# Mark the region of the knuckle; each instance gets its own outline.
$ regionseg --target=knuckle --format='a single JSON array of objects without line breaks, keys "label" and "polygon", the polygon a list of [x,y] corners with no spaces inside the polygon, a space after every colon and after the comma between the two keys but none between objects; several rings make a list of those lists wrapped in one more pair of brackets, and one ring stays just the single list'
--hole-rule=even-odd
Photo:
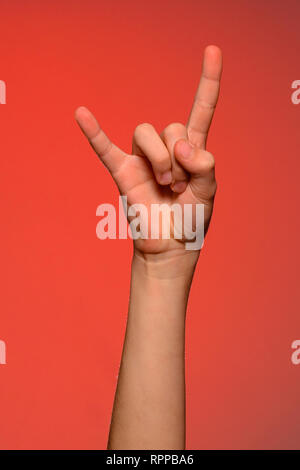
[{"label": "knuckle", "polygon": [[185,125],[181,123],[176,122],[170,124],[164,129],[164,133],[166,136],[178,133],[186,130],[186,129]]},{"label": "knuckle", "polygon": [[213,155],[209,152],[205,151],[205,152],[201,157],[201,161],[200,165],[201,167],[201,171],[205,173],[208,173],[214,170],[215,166],[215,160]]},{"label": "knuckle", "polygon": [[151,124],[147,123],[142,123],[136,126],[134,133],[134,137],[137,139],[146,135],[151,131],[153,130],[153,126]]},{"label": "knuckle", "polygon": [[213,110],[217,107],[216,106],[214,103],[210,103],[209,101],[202,99],[196,97],[194,102],[200,107],[211,110]]}]

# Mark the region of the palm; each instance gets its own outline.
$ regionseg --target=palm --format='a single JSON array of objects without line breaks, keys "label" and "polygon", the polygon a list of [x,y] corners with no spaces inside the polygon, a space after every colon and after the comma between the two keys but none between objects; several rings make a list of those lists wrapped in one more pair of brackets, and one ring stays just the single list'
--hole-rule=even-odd
[{"label": "palm", "polygon": [[[207,136],[219,92],[219,84],[222,65],[221,54],[218,48],[211,46],[205,52],[202,75],[193,106],[187,125],[179,124],[171,124],[159,136],[154,128],[148,124],[144,124],[137,127],[133,137],[132,155],[127,154],[111,143],[99,126],[92,114],[85,108],[78,108],[76,117],[79,124],[102,161],[108,168],[115,180],[121,194],[127,197],[128,207],[137,204],[143,204],[150,210],[151,204],[178,204],[183,208],[185,204],[204,204],[205,231],[207,230],[213,209],[213,202],[216,186],[214,175],[214,160],[211,154],[205,150]],[[136,247],[143,252],[159,252],[185,246],[180,242],[185,241],[184,236],[181,240],[170,239],[166,240],[159,239],[135,240]],[[185,141],[188,144],[192,152],[188,159],[184,157],[183,146]]]},{"label": "palm", "polygon": [[[169,186],[163,186],[158,184],[153,173],[146,160],[142,156],[136,155],[128,155],[127,161],[115,177],[120,193],[127,197],[127,201],[129,206],[142,203],[147,207],[149,213],[152,204],[167,204],[171,207],[174,204],[179,204],[183,209],[186,204],[205,204],[205,225],[208,226],[213,207],[211,195],[209,193],[210,188],[208,187],[201,193],[194,190],[191,180],[187,185],[185,191],[178,193],[174,192]],[[182,244],[187,239],[177,240],[172,238],[168,240],[137,240],[136,243],[138,247],[147,252],[164,251],[177,246],[183,247]]]}]

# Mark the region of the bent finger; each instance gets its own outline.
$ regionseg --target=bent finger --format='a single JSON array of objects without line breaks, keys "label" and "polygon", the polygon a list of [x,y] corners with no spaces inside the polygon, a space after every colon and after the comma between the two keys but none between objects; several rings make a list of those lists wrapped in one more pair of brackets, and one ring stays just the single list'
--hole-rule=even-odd
[{"label": "bent finger", "polygon": [[150,162],[155,176],[158,183],[162,185],[166,185],[170,184],[172,180],[171,165],[171,157],[166,146],[155,129],[151,124],[145,123],[137,126],[134,133],[133,140],[133,152],[139,155],[146,156]]},{"label": "bent finger", "polygon": [[161,135],[162,138],[171,156],[172,168],[172,180],[171,189],[175,192],[183,192],[186,188],[189,180],[189,176],[175,158],[174,153],[174,147],[176,143],[179,139],[187,139],[187,129],[183,124],[179,123],[172,123],[165,128]]}]

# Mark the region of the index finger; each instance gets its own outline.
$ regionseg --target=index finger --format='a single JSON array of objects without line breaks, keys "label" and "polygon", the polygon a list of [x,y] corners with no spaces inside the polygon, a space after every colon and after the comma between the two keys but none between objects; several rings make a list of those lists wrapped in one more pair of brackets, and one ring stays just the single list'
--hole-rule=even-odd
[{"label": "index finger", "polygon": [[124,162],[127,155],[123,151],[113,144],[100,127],[94,115],[85,107],[81,106],[75,111],[75,118],[86,137],[101,160],[111,173],[117,172]]},{"label": "index finger", "polygon": [[201,77],[187,125],[189,139],[192,144],[200,148],[205,148],[207,136],[218,99],[222,69],[222,51],[216,46],[208,46],[205,50],[203,60]]}]

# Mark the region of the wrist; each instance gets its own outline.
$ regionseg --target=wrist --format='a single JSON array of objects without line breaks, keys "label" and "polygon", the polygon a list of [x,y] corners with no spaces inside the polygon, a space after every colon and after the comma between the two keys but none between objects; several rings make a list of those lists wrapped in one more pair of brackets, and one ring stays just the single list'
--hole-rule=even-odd
[{"label": "wrist", "polygon": [[[156,318],[158,323],[165,320],[170,314],[172,319],[179,318],[183,321],[185,317],[186,310],[191,284],[196,264],[199,254],[187,255],[180,253],[171,253],[147,254],[135,250],[132,262],[131,285],[129,316],[131,319],[135,317],[136,309],[132,305],[141,305],[144,307],[138,309],[138,318],[140,319],[144,312],[148,318]],[[152,313],[149,317],[149,311]],[[181,327],[184,325],[180,323]]]},{"label": "wrist", "polygon": [[135,248],[134,251],[132,263],[132,269],[139,271],[140,275],[150,278],[161,280],[166,280],[191,281],[199,256],[200,251],[175,250],[159,253],[145,253]]}]

